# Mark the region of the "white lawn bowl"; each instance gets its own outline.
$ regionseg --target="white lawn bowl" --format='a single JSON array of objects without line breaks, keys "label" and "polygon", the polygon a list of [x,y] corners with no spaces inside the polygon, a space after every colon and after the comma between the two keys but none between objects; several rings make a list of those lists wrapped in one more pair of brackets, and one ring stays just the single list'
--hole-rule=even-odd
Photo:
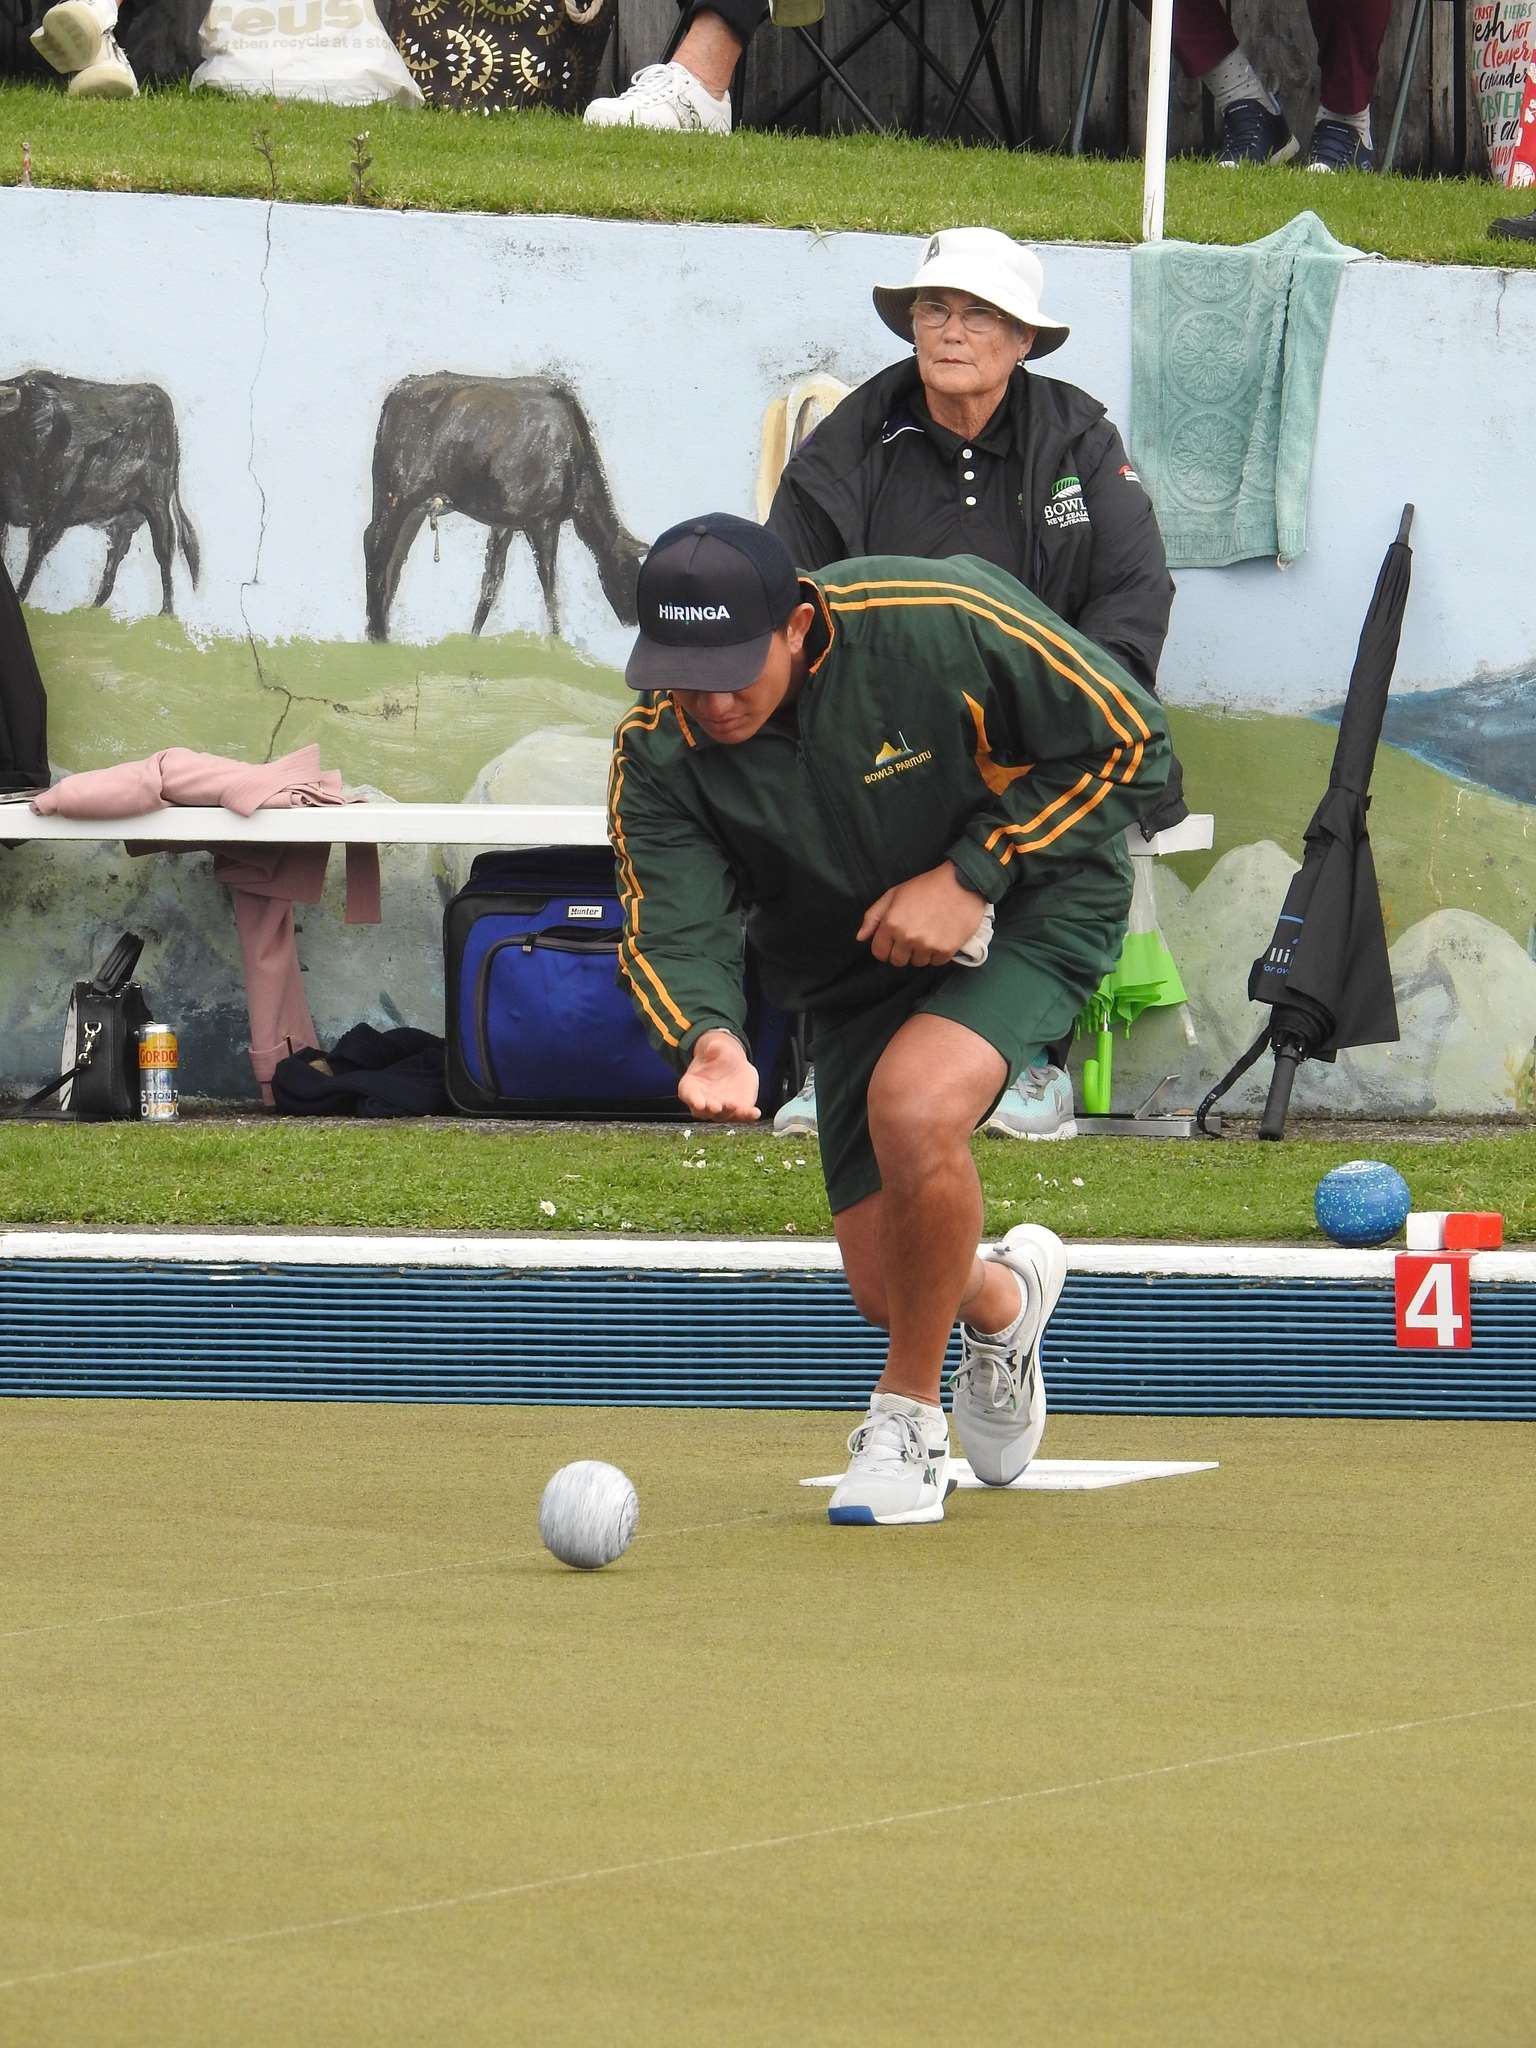
[{"label": "white lawn bowl", "polygon": [[579,1460],[562,1468],[551,1477],[540,1500],[539,1531],[544,1546],[563,1563],[580,1570],[596,1570],[611,1564],[625,1552],[633,1540],[638,1526],[638,1499],[632,1483],[620,1469],[603,1461]]}]

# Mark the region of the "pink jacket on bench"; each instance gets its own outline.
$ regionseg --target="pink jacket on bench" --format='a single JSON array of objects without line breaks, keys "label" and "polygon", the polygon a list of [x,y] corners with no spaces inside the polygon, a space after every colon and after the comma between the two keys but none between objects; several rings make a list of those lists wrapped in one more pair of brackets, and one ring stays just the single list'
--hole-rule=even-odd
[{"label": "pink jacket on bench", "polygon": [[[327,844],[227,845],[210,842],[216,879],[231,891],[245,975],[251,1026],[250,1059],[265,1102],[271,1103],[271,1075],[279,1058],[318,1041],[303,988],[294,932],[293,904],[320,901],[330,849]],[[273,763],[251,764],[182,748],[168,748],[145,759],[73,774],[30,800],[34,812],[95,820],[134,816],[168,805],[221,807],[246,818],[265,808],[336,805],[359,800],[344,796],[339,772],[320,769],[318,745],[307,745]],[[377,847],[348,843],[346,921],[350,924],[379,922],[380,891]],[[130,852],[194,850],[181,841],[168,845],[130,842]]]}]

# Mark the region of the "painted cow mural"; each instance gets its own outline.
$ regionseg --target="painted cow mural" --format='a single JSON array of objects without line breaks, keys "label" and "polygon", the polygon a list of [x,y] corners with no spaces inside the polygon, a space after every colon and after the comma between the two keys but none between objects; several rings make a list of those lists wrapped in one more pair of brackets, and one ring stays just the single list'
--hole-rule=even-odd
[{"label": "painted cow mural", "polygon": [[618,516],[589,422],[576,396],[562,384],[544,377],[475,378],[444,372],[404,379],[386,395],[374,446],[372,517],[364,537],[368,633],[373,640],[387,639],[389,614],[407,555],[424,521],[456,511],[491,528],[472,632],[480,633],[500,591],[510,543],[521,532],[532,549],[552,636],[560,634],[554,571],[561,529],[568,522],[593,554],[604,594],[621,624],[636,624],[636,579],[646,546],[625,529]]},{"label": "painted cow mural", "polygon": [[162,584],[162,614],[174,613],[173,563],[179,547],[194,586],[201,568],[198,539],[179,496],[180,447],[172,401],[159,385],[100,383],[41,370],[19,373],[0,380],[0,530],[13,525],[28,532],[27,552],[16,591],[24,601],[46,556],[72,526],[88,525],[105,531],[108,553],[93,604],[106,605],[126,553],[141,525],[148,525]]}]

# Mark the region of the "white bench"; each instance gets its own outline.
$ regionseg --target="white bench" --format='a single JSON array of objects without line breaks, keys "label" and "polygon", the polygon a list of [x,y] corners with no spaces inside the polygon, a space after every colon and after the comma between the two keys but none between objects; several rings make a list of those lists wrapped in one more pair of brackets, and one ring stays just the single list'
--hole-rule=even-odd
[{"label": "white bench", "polygon": [[55,841],[178,843],[193,846],[248,844],[352,843],[497,846],[581,844],[596,845],[606,842],[604,810],[600,806],[361,802],[337,805],[264,808],[247,818],[222,808],[170,805],[131,817],[97,820],[35,814],[24,801],[0,803],[0,841]]},{"label": "white bench", "polygon": [[[246,819],[220,807],[166,806],[133,817],[95,820],[36,814],[23,800],[0,803],[0,845],[7,841],[56,841],[180,843],[195,846],[240,844],[351,843],[497,846],[600,845],[607,841],[605,814],[602,806],[381,802],[262,809]],[[1207,849],[1213,845],[1213,816],[1196,814],[1147,841],[1134,827],[1125,834],[1129,851],[1138,858]]]},{"label": "white bench", "polygon": [[[363,801],[339,805],[266,808],[246,818],[220,807],[166,806],[130,817],[95,820],[36,814],[24,800],[0,800],[0,842],[148,843],[153,846],[200,848],[246,844],[402,844],[482,847],[602,845],[607,841],[605,808],[597,805],[534,805]],[[1129,852],[1138,859],[1212,847],[1214,822],[1210,814],[1194,814],[1149,840],[1133,827],[1124,834]],[[1137,1117],[1078,1118],[1080,1132],[1184,1133],[1188,1119]]]}]

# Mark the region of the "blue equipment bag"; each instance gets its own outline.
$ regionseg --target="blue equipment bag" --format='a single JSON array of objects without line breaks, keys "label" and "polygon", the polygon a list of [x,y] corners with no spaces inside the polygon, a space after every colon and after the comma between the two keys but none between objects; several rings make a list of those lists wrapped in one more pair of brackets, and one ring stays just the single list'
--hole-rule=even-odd
[{"label": "blue equipment bag", "polygon": [[[447,906],[444,923],[447,1089],[456,1110],[468,1114],[579,1117],[682,1117],[675,1071],[650,1042],[616,970],[623,923],[612,853],[603,847],[564,847],[479,854],[467,882]],[[765,1116],[783,1099],[797,1059],[794,1034],[787,1016],[753,998],[749,972],[749,1023]]]}]

